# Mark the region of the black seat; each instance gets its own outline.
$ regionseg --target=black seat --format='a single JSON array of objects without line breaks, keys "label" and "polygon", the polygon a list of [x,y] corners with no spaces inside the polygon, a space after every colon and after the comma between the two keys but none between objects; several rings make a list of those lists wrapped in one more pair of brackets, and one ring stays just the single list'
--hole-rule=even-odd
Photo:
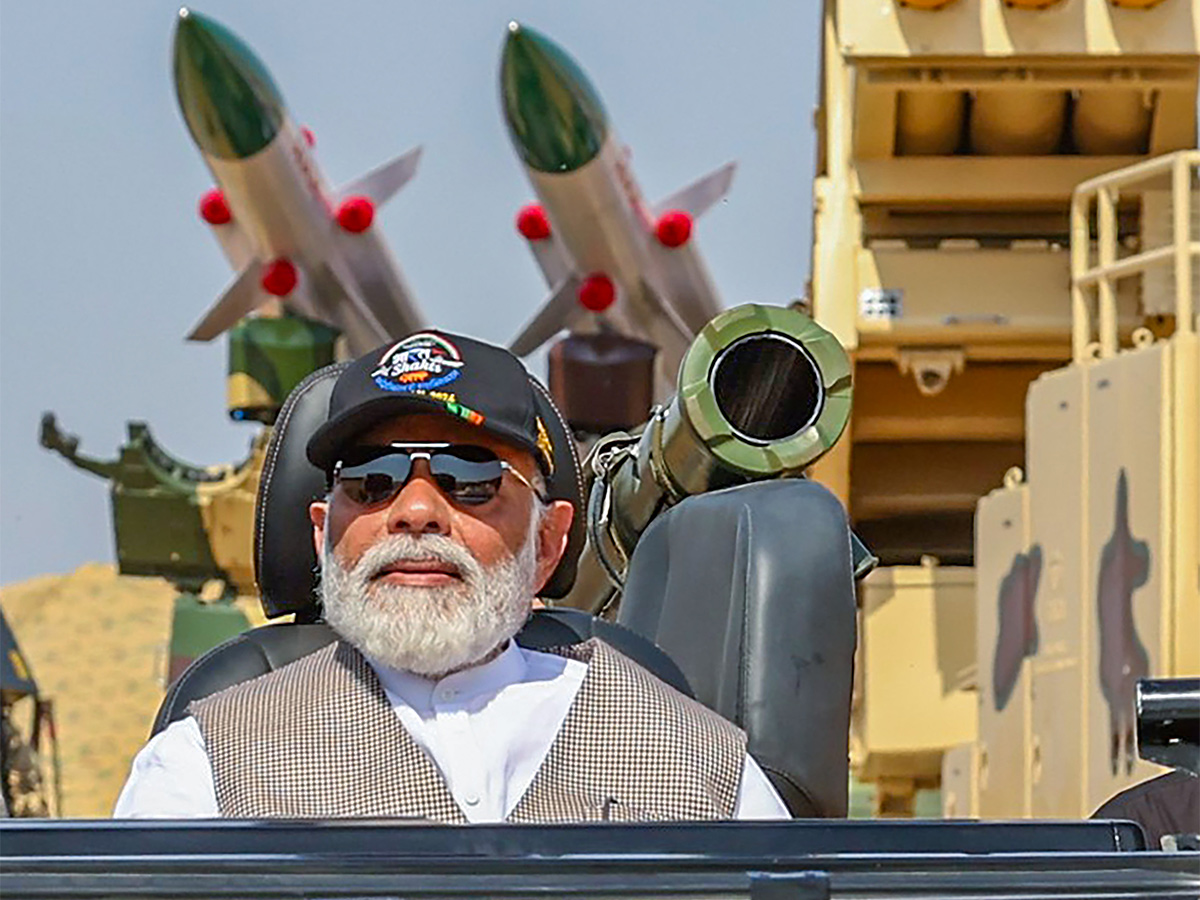
[{"label": "black seat", "polygon": [[848,734],[856,629],[856,606],[848,525],[841,503],[820,485],[806,480],[787,479],[748,485],[690,497],[657,518],[641,537],[632,558],[617,620],[662,647],[681,668],[701,702],[747,731],[749,748],[795,816],[845,817],[848,800]]},{"label": "black seat", "polygon": [[[345,364],[335,364],[313,373],[296,387],[283,405],[266,452],[256,508],[254,565],[263,609],[269,619],[293,613],[295,622],[274,624],[240,634],[196,659],[169,688],[154,722],[153,734],[187,715],[188,704],[230,686],[277,669],[324,646],[336,637],[321,620],[316,588],[318,567],[307,506],[326,495],[325,476],[304,455],[308,436],[325,420],[332,386]],[[575,610],[559,609],[537,611],[516,639],[521,646],[536,649],[579,642],[595,636],[602,639],[691,697],[691,689],[677,665],[651,641],[623,627]],[[542,399],[541,415],[556,449],[556,459],[565,460],[547,480],[548,495],[573,501],[579,510],[582,488],[578,459],[566,427],[543,387],[535,381]],[[573,524],[566,553],[541,594],[553,599],[564,595],[574,583],[576,562],[585,537],[581,518]]]}]

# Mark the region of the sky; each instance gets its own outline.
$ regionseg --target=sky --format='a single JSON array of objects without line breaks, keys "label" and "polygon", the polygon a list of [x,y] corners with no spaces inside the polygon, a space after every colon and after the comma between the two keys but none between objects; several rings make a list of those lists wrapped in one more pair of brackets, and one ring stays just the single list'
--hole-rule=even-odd
[{"label": "sky", "polygon": [[[448,330],[506,344],[543,301],[547,289],[513,222],[533,194],[504,131],[496,77],[506,25],[512,18],[541,30],[576,58],[600,92],[619,137],[631,147],[634,172],[651,203],[731,159],[739,162],[732,192],[697,225],[696,238],[725,304],[785,303],[803,294],[809,266],[814,135],[812,123],[818,80],[820,3],[815,0],[669,0],[592,3],[551,0],[412,2],[405,0],[206,0],[194,7],[225,25],[253,48],[271,71],[295,119],[315,131],[317,161],[335,187],[418,144],[425,148],[418,175],[376,218],[430,321]],[[115,559],[107,482],[75,469],[36,443],[41,414],[51,410],[90,456],[115,457],[130,420],[146,421],[165,450],[196,465],[236,462],[245,457],[256,426],[229,421],[225,406],[226,342],[188,343],[183,337],[233,276],[195,207],[213,182],[179,115],[169,68],[177,1],[0,0],[0,585]]]}]

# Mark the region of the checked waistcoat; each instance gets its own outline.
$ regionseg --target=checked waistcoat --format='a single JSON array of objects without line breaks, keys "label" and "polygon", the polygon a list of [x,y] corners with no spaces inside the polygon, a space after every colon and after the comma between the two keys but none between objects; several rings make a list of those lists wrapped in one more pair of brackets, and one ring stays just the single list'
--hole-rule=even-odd
[{"label": "checked waistcoat", "polygon": [[[190,704],[207,744],[221,816],[244,818],[420,817],[447,823],[467,822],[434,763],[404,729],[369,663],[350,644],[337,641],[280,669]],[[746,753],[746,736],[740,729],[668,686],[603,642],[595,639],[550,651],[589,664],[575,699],[534,780],[509,817],[511,822],[632,821],[732,818]]]}]

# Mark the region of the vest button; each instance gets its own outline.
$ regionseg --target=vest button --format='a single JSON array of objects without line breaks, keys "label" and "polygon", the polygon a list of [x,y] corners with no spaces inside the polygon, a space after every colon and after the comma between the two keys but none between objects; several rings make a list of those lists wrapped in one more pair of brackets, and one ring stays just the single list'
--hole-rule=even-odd
[{"label": "vest button", "polygon": [[475,806],[479,804],[480,800],[479,796],[473,794],[469,794],[464,797],[465,802],[470,806]]}]

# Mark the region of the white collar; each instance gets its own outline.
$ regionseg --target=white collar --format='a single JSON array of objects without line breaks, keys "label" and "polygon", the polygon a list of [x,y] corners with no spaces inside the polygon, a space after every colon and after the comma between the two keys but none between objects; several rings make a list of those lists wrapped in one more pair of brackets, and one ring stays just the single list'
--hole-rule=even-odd
[{"label": "white collar", "polygon": [[527,663],[523,653],[514,640],[509,639],[504,650],[488,662],[453,673],[441,679],[433,679],[410,672],[389,667],[367,656],[367,661],[372,666],[389,697],[400,700],[418,711],[426,711],[432,709],[435,692],[439,698],[453,697],[460,703],[475,699],[494,696],[508,686],[521,682],[527,674]]}]

